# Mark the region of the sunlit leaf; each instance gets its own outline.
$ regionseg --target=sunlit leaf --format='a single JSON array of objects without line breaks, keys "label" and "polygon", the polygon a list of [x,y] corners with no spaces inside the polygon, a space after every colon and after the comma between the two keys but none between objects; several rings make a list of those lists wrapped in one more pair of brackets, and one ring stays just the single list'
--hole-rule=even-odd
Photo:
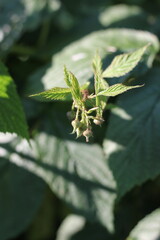
[{"label": "sunlit leaf", "polygon": [[73,214],[71,214],[65,218],[59,228],[57,232],[57,235],[56,240],[86,240],[89,238],[93,240],[97,240],[101,239],[102,240],[106,240],[106,236],[109,240],[111,238],[107,235],[109,235],[106,229],[101,225],[97,223],[92,223],[92,224],[86,221],[86,220],[84,217]]},{"label": "sunlit leaf", "polygon": [[102,117],[103,110],[105,109],[107,98],[103,96],[102,95],[98,96],[99,95],[97,94],[103,90],[108,88],[108,86],[107,82],[103,79],[102,74],[102,61],[99,55],[97,53],[93,59],[92,65],[94,72],[94,83],[96,98],[96,107],[98,107],[97,112],[97,117]]},{"label": "sunlit leaf", "polygon": [[124,75],[131,71],[138,63],[141,59],[148,46],[149,45],[147,45],[131,53],[128,53],[116,56],[111,63],[103,73],[103,76],[104,78],[119,77]]},{"label": "sunlit leaf", "polygon": [[160,238],[160,209],[157,209],[154,211],[139,222],[131,232],[127,240],[159,240]]},{"label": "sunlit leaf", "polygon": [[74,99],[78,101],[82,99],[82,96],[79,83],[77,79],[73,73],[72,72],[68,72],[69,76],[69,78],[71,85],[71,92]]},{"label": "sunlit leaf", "polygon": [[95,73],[99,76],[101,77],[102,73],[102,61],[99,55],[98,56],[98,52],[93,59],[92,64],[92,65],[94,72]]},{"label": "sunlit leaf", "polygon": [[22,107],[19,98],[17,94],[15,85],[5,66],[0,62],[0,131],[5,133],[6,132],[15,133],[23,137],[24,138],[29,139],[27,125]]},{"label": "sunlit leaf", "polygon": [[71,90],[68,88],[60,88],[56,87],[58,88],[53,88],[49,90],[46,90],[46,91],[31,95],[29,96],[35,98],[36,100],[43,101],[61,100],[70,100],[71,98]]},{"label": "sunlit leaf", "polygon": [[108,30],[98,31],[88,35],[85,37],[67,46],[61,51],[54,55],[51,63],[41,68],[33,74],[30,78],[26,87],[26,91],[28,95],[42,91],[47,90],[54,87],[67,87],[64,81],[63,68],[64,64],[66,64],[68,69],[75,74],[81,86],[82,85],[93,77],[93,73],[91,65],[94,56],[96,51],[98,50],[99,54],[103,59],[101,60],[108,59],[108,65],[110,62],[109,54],[110,56],[113,51],[129,52],[144,46],[148,43],[150,43],[150,47],[148,48],[146,53],[147,57],[144,61],[146,68],[140,69],[139,74],[151,66],[154,57],[156,53],[159,49],[159,44],[158,40],[155,35],[148,32],[146,32],[128,29],[110,29]]},{"label": "sunlit leaf", "polygon": [[123,84],[115,84],[111,86],[105,90],[98,93],[99,96],[103,95],[104,96],[109,96],[107,97],[112,96],[116,96],[125,92],[131,89],[142,87],[142,85],[130,86],[126,85],[122,83]]},{"label": "sunlit leaf", "polygon": [[69,73],[65,65],[64,68],[64,79],[68,87],[72,87],[71,80],[69,77]]}]

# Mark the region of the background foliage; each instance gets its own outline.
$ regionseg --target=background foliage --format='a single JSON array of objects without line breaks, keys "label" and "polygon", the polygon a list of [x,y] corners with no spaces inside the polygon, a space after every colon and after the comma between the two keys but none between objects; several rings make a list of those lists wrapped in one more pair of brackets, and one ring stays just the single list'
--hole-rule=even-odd
[{"label": "background foliage", "polygon": [[[0,143],[0,239],[31,240],[78,240],[82,239],[105,240],[160,240],[160,144],[160,57],[159,52],[160,22],[160,1],[134,0],[83,0],[79,1],[67,0],[0,0],[0,7]],[[108,101],[113,108],[105,111],[104,116],[105,121],[102,127],[94,127],[94,137],[88,145],[83,139],[76,140],[74,136],[70,135],[71,126],[66,114],[71,108],[71,100],[42,103],[27,97],[32,94],[54,87],[66,87],[63,77],[63,64],[75,74],[81,85],[89,81],[91,88],[93,83],[92,60],[97,50],[102,58],[104,70],[116,55],[136,50],[148,43],[150,45],[138,66],[131,72],[122,77],[108,79],[109,85],[119,83],[133,76],[136,84],[146,84],[141,88],[132,90]]]}]

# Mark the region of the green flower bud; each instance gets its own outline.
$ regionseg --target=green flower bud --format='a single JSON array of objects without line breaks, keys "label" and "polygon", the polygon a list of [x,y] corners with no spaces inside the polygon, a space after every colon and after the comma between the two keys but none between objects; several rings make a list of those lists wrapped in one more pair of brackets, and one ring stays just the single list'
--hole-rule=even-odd
[{"label": "green flower bud", "polygon": [[73,120],[74,119],[76,115],[74,111],[68,111],[67,113],[67,117],[69,120]]},{"label": "green flower bud", "polygon": [[71,133],[75,133],[77,128],[79,128],[81,124],[80,121],[75,119],[75,120],[72,121],[71,124],[73,127],[73,132]]},{"label": "green flower bud", "polygon": [[81,135],[82,137],[83,132],[84,131],[80,128],[77,128],[76,131],[77,137],[78,139]]}]

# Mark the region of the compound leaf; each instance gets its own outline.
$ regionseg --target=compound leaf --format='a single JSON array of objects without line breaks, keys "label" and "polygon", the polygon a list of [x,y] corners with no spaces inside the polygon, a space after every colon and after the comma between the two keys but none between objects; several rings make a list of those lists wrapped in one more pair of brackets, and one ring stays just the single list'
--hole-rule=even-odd
[{"label": "compound leaf", "polygon": [[160,153],[159,149],[160,135],[160,83],[159,79],[160,71],[158,68],[153,68],[150,72],[143,76],[145,83],[144,89],[137,89],[129,92],[123,95],[119,96],[116,108],[112,110],[110,120],[103,145],[107,160],[117,183],[118,196],[121,197],[128,191],[134,187],[141,184],[150,179],[153,179],[160,174]]},{"label": "compound leaf", "polygon": [[47,90],[54,87],[65,87],[64,77],[62,69],[64,64],[67,64],[67,68],[73,72],[81,85],[90,80],[93,76],[93,72],[91,67],[91,63],[97,49],[98,49],[99,54],[102,58],[102,60],[106,60],[109,65],[110,59],[111,51],[114,51],[114,55],[116,51],[129,52],[139,48],[149,43],[151,43],[147,50],[145,59],[143,67],[140,69],[139,74],[145,71],[152,65],[153,60],[156,53],[159,49],[159,42],[155,35],[150,33],[136,30],[126,29],[110,29],[108,30],[98,31],[88,35],[85,37],[67,46],[61,51],[53,55],[52,62],[48,64],[34,73],[30,77],[26,86],[26,91],[27,95]]}]

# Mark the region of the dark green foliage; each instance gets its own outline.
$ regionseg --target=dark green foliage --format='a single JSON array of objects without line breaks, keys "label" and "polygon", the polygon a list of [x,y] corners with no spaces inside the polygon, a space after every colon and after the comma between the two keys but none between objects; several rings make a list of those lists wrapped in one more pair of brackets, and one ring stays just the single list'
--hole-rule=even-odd
[{"label": "dark green foliage", "polygon": [[[0,7],[0,147],[0,240],[89,240],[160,240],[160,215],[160,112],[160,65],[159,44],[160,0],[134,0],[80,0],[76,1],[70,0],[0,0]],[[84,135],[90,142],[86,143],[84,138],[76,138],[71,134],[72,130],[79,136]],[[50,188],[49,195],[46,186]],[[27,97],[32,94],[33,98]]]},{"label": "dark green foliage", "polygon": [[117,108],[113,109],[109,122],[108,129],[106,132],[106,136],[103,143],[104,150],[107,156],[107,160],[118,184],[118,194],[122,196],[135,185],[139,185],[148,179],[152,179],[159,175],[160,163],[160,152],[157,144],[160,140],[160,127],[159,123],[160,119],[160,104],[159,100],[160,92],[160,82],[158,81],[160,72],[159,68],[154,68],[145,75],[144,74],[145,85],[142,91],[138,89],[119,97],[117,104]]},{"label": "dark green foliage", "polygon": [[[16,155],[12,154],[12,158],[9,163],[8,158],[4,157],[0,159],[1,178],[0,181],[0,206],[1,204],[0,213],[0,221],[1,225],[0,232],[1,239],[9,239],[15,237],[27,228],[35,215],[40,205],[43,198],[45,187],[44,182],[32,174],[26,171],[12,163],[12,161]],[[0,139],[1,145],[3,141],[4,143],[5,136],[3,136],[3,139]],[[2,149],[1,152],[2,155]]]}]

